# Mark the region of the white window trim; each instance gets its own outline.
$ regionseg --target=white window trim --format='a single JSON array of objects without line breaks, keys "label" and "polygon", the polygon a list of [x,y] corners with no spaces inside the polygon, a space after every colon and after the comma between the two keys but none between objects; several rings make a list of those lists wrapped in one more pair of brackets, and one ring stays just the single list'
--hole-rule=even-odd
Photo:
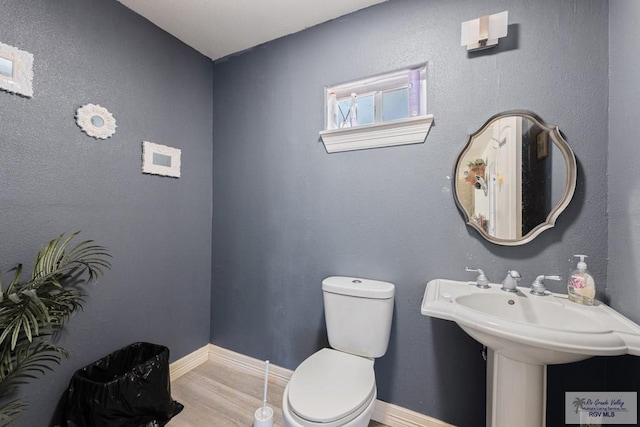
[{"label": "white window trim", "polygon": [[401,145],[423,143],[426,138],[433,121],[433,114],[392,121],[349,128],[321,131],[320,135],[328,153]]}]

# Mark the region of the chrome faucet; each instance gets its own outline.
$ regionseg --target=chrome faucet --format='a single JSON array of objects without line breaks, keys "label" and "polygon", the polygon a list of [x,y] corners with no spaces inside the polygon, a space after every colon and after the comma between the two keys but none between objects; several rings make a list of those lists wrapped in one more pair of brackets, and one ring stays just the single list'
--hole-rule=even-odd
[{"label": "chrome faucet", "polygon": [[561,281],[563,277],[555,275],[551,276],[539,275],[541,276],[537,276],[531,286],[531,294],[539,296],[545,296],[546,287],[544,283],[544,279],[555,280]]},{"label": "chrome faucet", "polygon": [[489,281],[483,270],[479,269],[471,269],[467,267],[465,267],[465,271],[470,272],[477,272],[478,274],[477,278],[476,279],[476,287],[483,289],[488,289],[489,287]]},{"label": "chrome faucet", "polygon": [[517,288],[518,284],[521,279],[520,274],[514,270],[510,270],[505,278],[502,282],[502,290],[508,292],[517,292]]}]

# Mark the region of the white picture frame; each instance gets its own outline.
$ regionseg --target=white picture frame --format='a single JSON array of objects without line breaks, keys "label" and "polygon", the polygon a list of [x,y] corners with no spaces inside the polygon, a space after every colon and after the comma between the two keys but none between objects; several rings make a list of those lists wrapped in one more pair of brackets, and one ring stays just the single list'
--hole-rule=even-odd
[{"label": "white picture frame", "polygon": [[87,104],[78,108],[76,112],[76,122],[80,129],[88,135],[98,139],[106,139],[110,137],[115,133],[117,125],[114,117],[107,109],[97,104]]},{"label": "white picture frame", "polygon": [[179,178],[181,174],[181,150],[176,148],[147,141],[143,141],[142,146],[142,173]]},{"label": "white picture frame", "polygon": [[33,98],[33,88],[32,84],[33,76],[33,55],[30,53],[0,42],[0,90],[21,95],[29,98]]}]

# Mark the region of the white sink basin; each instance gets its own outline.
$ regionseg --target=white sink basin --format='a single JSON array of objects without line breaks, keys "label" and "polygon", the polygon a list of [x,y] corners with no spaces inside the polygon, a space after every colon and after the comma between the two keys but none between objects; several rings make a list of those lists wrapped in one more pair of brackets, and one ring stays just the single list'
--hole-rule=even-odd
[{"label": "white sink basin", "polygon": [[518,288],[518,292],[512,293],[501,291],[501,285],[491,284],[489,289],[479,289],[474,283],[437,279],[427,283],[421,309],[423,315],[454,321],[466,332],[489,349],[487,363],[487,427],[539,427],[545,425],[546,391],[546,365],[579,361],[593,356],[640,355],[640,326],[599,301],[593,306],[585,306],[569,301],[566,295],[548,293],[544,296],[531,295],[529,288]]},{"label": "white sink basin", "polygon": [[549,293],[545,296],[532,295],[529,288],[519,288],[517,293],[503,292],[499,284],[491,284],[489,289],[476,288],[475,283],[437,279],[427,284],[421,310],[422,314],[456,322],[461,328],[475,339],[490,348],[514,360],[545,365],[578,361],[594,356],[609,356],[627,354],[640,355],[640,327],[605,304],[598,302],[593,306],[585,306],[569,301],[566,295]]},{"label": "white sink basin", "polygon": [[[602,333],[610,331],[607,327],[594,321],[583,313],[573,308],[560,303],[554,299],[533,300],[535,296],[528,297],[525,293],[490,292],[486,293],[475,293],[461,296],[456,299],[456,303],[462,306],[506,321],[517,322],[555,330],[563,330],[571,332],[587,332]],[[570,314],[566,313],[569,309]]]}]

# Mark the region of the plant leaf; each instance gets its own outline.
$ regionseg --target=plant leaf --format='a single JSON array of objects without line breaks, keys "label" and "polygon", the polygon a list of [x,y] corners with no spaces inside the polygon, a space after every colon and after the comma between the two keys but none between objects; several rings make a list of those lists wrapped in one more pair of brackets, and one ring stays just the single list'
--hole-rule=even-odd
[{"label": "plant leaf", "polygon": [[[74,240],[79,231],[67,236],[63,234],[48,242],[40,248],[36,255],[30,280],[21,283],[22,264],[18,264],[14,269],[12,280],[5,291],[0,280],[0,399],[14,393],[20,385],[26,383],[52,369],[53,365],[60,363],[61,357],[67,356],[66,350],[53,344],[51,339],[66,323],[75,312],[82,309],[84,295],[79,286],[94,283],[106,270],[111,268],[110,255],[105,247],[96,244],[91,240],[85,240],[75,244]],[[17,399],[0,407],[0,427],[11,424],[18,414],[27,408],[25,404]]]},{"label": "plant leaf", "polygon": [[38,375],[44,374],[46,370],[52,370],[51,364],[59,364],[62,356],[66,356],[66,352],[62,349],[47,341],[30,342],[26,341],[19,344],[13,352],[4,352],[0,353],[0,389],[0,397],[5,396],[15,391],[16,387],[20,384],[26,383],[27,379],[37,378]]},{"label": "plant leaf", "polygon": [[0,427],[7,427],[14,423],[21,413],[26,409],[27,405],[23,402],[19,400],[15,400],[10,402],[9,402],[0,407]]}]

